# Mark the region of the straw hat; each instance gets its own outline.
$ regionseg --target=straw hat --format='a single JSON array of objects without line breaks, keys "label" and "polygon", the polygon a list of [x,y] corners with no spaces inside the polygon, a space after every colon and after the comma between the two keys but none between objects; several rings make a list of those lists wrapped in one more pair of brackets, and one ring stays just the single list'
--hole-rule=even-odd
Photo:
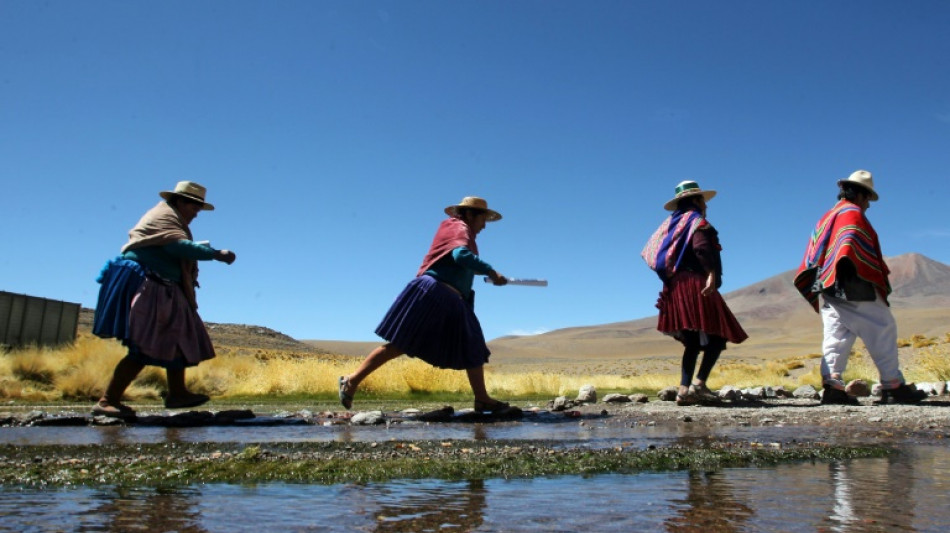
[{"label": "straw hat", "polygon": [[164,191],[160,192],[160,196],[166,200],[170,200],[172,197],[177,196],[190,200],[199,202],[203,204],[202,210],[215,210],[212,204],[205,202],[206,188],[199,184],[189,181],[181,181],[176,184],[174,191]]},{"label": "straw hat", "polygon": [[678,201],[684,198],[692,196],[702,196],[707,202],[718,193],[714,190],[702,190],[696,182],[691,180],[686,180],[678,184],[675,189],[675,197],[664,204],[664,208],[669,211],[675,211]]},{"label": "straw hat", "polygon": [[477,197],[464,197],[459,204],[448,206],[444,210],[447,215],[454,217],[458,214],[458,209],[463,207],[481,210],[487,212],[487,221],[490,222],[501,220],[502,216],[501,214],[488,208],[488,204],[484,199]]},{"label": "straw hat", "polygon": [[873,178],[871,172],[864,170],[857,170],[850,175],[847,179],[842,179],[837,182],[839,187],[844,183],[851,183],[859,186],[867,190],[870,194],[870,201],[876,201],[880,198],[878,194],[874,189]]}]

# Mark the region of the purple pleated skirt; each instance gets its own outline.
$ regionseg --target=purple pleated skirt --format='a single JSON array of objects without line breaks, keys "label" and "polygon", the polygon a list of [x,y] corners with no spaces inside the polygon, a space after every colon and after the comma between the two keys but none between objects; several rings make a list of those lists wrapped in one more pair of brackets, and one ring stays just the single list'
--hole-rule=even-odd
[{"label": "purple pleated skirt", "polygon": [[472,307],[454,290],[427,275],[423,275],[411,280],[394,302],[376,329],[377,334],[406,354],[423,360],[435,367],[460,370],[479,367],[487,363],[490,355],[481,327]]},{"label": "purple pleated skirt", "polygon": [[182,368],[196,365],[201,361],[215,357],[212,343],[202,320],[189,303],[184,293],[177,284],[149,276],[145,268],[137,262],[119,257],[107,263],[97,280],[101,285],[93,322],[93,333],[99,337],[119,339],[129,350],[129,355],[140,363],[171,368]]}]

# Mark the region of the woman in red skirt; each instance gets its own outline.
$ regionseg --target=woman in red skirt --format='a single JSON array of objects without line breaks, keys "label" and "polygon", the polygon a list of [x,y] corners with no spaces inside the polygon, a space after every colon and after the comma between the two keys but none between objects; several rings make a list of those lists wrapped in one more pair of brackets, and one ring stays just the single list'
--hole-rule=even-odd
[{"label": "woman in red skirt", "polygon": [[[707,388],[706,381],[727,342],[740,343],[748,337],[718,291],[722,283],[722,268],[718,233],[706,219],[707,202],[717,193],[712,190],[703,191],[695,181],[683,181],[676,187],[675,196],[663,206],[672,213],[656,230],[641,254],[650,267],[655,270],[664,284],[657,303],[659,311],[658,330],[679,340],[684,346],[681,367],[681,377],[676,401],[678,405],[717,401],[718,397]],[[704,354],[698,373],[693,376],[700,351]]]}]

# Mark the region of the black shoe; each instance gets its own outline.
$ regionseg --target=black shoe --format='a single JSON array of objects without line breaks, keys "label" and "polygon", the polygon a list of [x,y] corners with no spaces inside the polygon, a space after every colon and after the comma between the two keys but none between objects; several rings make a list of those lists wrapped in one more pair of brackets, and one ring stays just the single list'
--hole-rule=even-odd
[{"label": "black shoe", "polygon": [[169,396],[165,398],[164,403],[165,407],[169,409],[177,409],[195,407],[205,404],[211,399],[206,394],[188,393],[186,395],[174,397]]},{"label": "black shoe", "polygon": [[894,389],[886,389],[882,390],[881,404],[887,404],[889,397],[893,403],[904,404],[914,404],[919,403],[927,397],[927,393],[917,389],[915,385],[905,383]]},{"label": "black shoe", "polygon": [[829,387],[825,387],[821,397],[820,404],[825,405],[859,405],[858,399],[849,395],[843,390]]}]

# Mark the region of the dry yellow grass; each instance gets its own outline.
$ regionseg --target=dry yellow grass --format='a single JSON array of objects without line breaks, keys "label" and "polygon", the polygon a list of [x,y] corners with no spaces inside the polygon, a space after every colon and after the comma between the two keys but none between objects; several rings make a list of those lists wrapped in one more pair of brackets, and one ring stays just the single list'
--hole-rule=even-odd
[{"label": "dry yellow grass", "polygon": [[925,381],[932,377],[940,381],[950,381],[950,349],[947,348],[947,343],[950,343],[950,334],[942,347],[931,346],[918,353],[916,359],[916,368],[921,369],[921,376],[920,381]]},{"label": "dry yellow grass", "polygon": [[[218,348],[218,357],[187,371],[188,387],[217,397],[314,396],[335,397],[338,376],[351,372],[359,363],[359,357],[316,355],[225,347]],[[126,353],[117,342],[82,333],[74,344],[57,349],[29,348],[0,355],[0,398],[31,400],[91,400],[98,397],[110,378],[115,365]],[[595,362],[584,372],[559,372],[556,365],[541,371],[520,370],[492,365],[486,366],[486,381],[492,395],[503,398],[541,398],[575,394],[582,385],[592,384],[601,392],[653,392],[678,383],[679,375],[671,372],[632,372],[619,376],[606,364],[598,366]],[[465,371],[440,370],[413,358],[403,357],[386,364],[362,383],[359,394],[398,397],[416,394],[448,394],[471,395]],[[727,385],[742,387],[769,385],[793,389],[804,384],[821,385],[817,353],[760,363],[721,362],[713,372],[708,386],[715,389]],[[910,381],[950,380],[950,337],[950,333],[942,339],[919,336],[912,337],[907,349],[913,352],[903,370]],[[164,370],[148,366],[126,393],[130,399],[157,399],[165,386]],[[851,355],[845,380],[860,379],[875,383],[878,371],[862,348]]]}]

